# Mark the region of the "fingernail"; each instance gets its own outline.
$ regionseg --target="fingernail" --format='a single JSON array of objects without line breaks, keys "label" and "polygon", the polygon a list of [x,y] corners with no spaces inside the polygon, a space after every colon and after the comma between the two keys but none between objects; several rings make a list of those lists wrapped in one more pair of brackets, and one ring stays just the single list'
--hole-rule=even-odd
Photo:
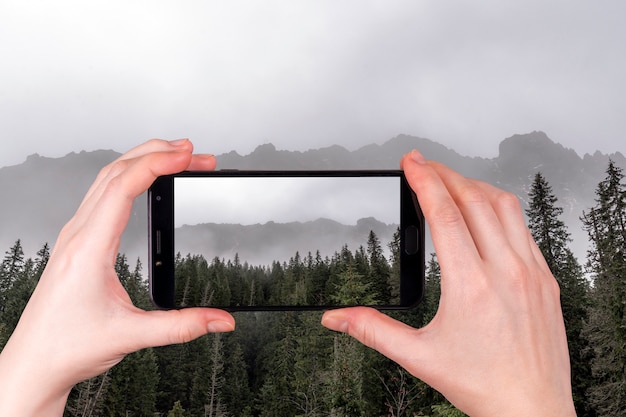
[{"label": "fingernail", "polygon": [[219,320],[215,320],[208,323],[207,326],[208,331],[212,333],[229,332],[234,330],[234,325],[230,322]]},{"label": "fingernail", "polygon": [[333,315],[332,313],[326,313],[322,318],[321,324],[325,327],[329,328],[329,329],[345,333],[348,332],[349,326],[348,321],[342,317],[337,315]]},{"label": "fingernail", "polygon": [[188,141],[188,139],[184,138],[182,139],[178,139],[170,141],[169,140],[170,145],[177,147],[186,144]]},{"label": "fingernail", "polygon": [[427,162],[423,155],[418,151],[416,150],[412,150],[411,153],[411,158],[417,163],[423,165],[425,165]]}]

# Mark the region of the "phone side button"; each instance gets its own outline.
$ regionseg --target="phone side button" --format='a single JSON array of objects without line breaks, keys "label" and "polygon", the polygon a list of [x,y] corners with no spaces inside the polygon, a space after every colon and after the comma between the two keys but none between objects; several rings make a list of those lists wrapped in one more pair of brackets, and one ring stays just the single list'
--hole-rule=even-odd
[{"label": "phone side button", "polygon": [[406,254],[410,255],[414,255],[418,253],[419,247],[419,242],[418,238],[419,232],[417,226],[412,225],[405,228],[405,245],[404,249]]},{"label": "phone side button", "polygon": [[161,230],[156,230],[156,253],[157,255],[161,255],[162,254],[161,235]]}]

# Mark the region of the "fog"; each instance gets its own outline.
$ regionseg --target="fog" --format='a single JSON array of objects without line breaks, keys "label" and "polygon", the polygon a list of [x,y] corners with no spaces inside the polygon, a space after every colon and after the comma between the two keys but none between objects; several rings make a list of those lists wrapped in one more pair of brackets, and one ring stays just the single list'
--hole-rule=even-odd
[{"label": "fog", "polygon": [[151,137],[193,139],[198,151],[218,154],[235,150],[245,155],[262,143],[273,142],[279,149],[302,150],[338,144],[352,150],[371,143],[382,143],[401,133],[429,138],[468,156],[496,157],[500,141],[514,134],[542,130],[555,140],[582,153],[625,151],[626,61],[624,51],[626,3],[620,0],[597,2],[575,0],[502,2],[493,0],[478,1],[370,0],[284,2],[279,0],[222,2],[158,0],[148,2],[59,0],[54,2],[8,0],[0,3],[0,136],[3,142],[0,166],[19,164],[31,153],[54,157],[81,150],[112,149],[122,152]]},{"label": "fog", "polygon": [[271,222],[279,223],[312,221],[322,218],[333,220],[345,225],[355,225],[357,220],[372,217],[387,224],[399,224],[400,214],[400,181],[398,177],[373,178],[365,177],[338,177],[332,178],[316,177],[236,178],[211,177],[207,178],[177,178],[175,182],[175,227],[207,223],[223,223],[249,225]]}]

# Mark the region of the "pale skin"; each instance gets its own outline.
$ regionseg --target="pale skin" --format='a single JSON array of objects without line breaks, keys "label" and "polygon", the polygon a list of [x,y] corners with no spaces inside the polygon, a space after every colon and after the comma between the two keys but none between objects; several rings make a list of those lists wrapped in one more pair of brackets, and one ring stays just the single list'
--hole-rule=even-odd
[{"label": "pale skin", "polygon": [[441,297],[439,309],[432,321],[422,329],[414,329],[373,309],[357,308],[327,311],[322,319],[322,324],[329,328],[347,333],[390,358],[446,396],[458,408],[472,416],[575,416],[571,391],[569,358],[557,284],[525,224],[518,199],[513,195],[481,182],[465,178],[440,163],[425,160],[416,150],[402,158],[402,167],[411,186],[417,195],[429,226],[441,269]]},{"label": "pale skin", "polygon": [[[453,404],[472,416],[575,416],[571,395],[569,362],[558,287],[524,223],[517,198],[489,185],[464,178],[443,165],[427,161],[415,150],[404,157],[401,164],[429,222],[442,273],[442,296],[439,310],[429,326],[416,330],[375,310],[360,307],[326,312],[321,323],[332,330],[347,332],[365,344],[376,349],[443,393]],[[113,271],[122,231],[128,221],[133,200],[146,190],[157,176],[186,170],[212,170],[216,160],[210,155],[192,155],[193,145],[187,140],[172,141],[152,140],[130,151],[102,170],[76,213],[60,233],[46,269],[16,329],[0,356],[0,415],[41,416],[61,416],[71,387],[84,379],[103,373],[130,353],[147,347],[186,342],[210,332],[232,331],[236,325],[230,313],[214,309],[193,309],[146,312],[134,307]]]}]

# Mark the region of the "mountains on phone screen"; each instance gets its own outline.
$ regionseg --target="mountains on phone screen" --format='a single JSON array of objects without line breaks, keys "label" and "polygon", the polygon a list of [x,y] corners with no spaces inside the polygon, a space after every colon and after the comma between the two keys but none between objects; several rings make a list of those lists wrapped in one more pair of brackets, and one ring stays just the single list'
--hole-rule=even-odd
[{"label": "mountains on phone screen", "polygon": [[[483,180],[517,194],[524,205],[535,174],[540,171],[548,181],[564,210],[563,218],[574,240],[571,247],[580,260],[584,258],[587,242],[579,217],[594,204],[596,186],[603,179],[610,158],[618,167],[626,168],[626,158],[621,153],[605,154],[598,152],[581,156],[574,151],[552,141],[544,132],[535,132],[511,136],[500,143],[498,155],[492,158],[467,157],[431,140],[405,135],[398,136],[382,144],[373,144],[351,151],[339,146],[333,146],[305,151],[278,150],[271,144],[263,144],[247,155],[240,155],[234,151],[217,156],[218,168],[243,169],[396,169],[402,155],[412,149],[419,149],[427,158],[440,161],[467,176]],[[72,153],[60,158],[50,158],[35,154],[28,157],[22,164],[0,168],[0,249],[7,250],[20,238],[27,256],[32,256],[46,242],[53,244],[59,231],[72,215],[101,168],[121,154],[112,150],[97,151]],[[147,258],[147,211],[145,198],[139,198],[135,203],[128,227],[123,237],[120,251],[125,252],[132,263],[138,256],[145,265]],[[331,233],[337,233],[336,241],[340,241],[353,232],[349,228],[385,226],[374,219],[364,219],[359,226],[338,225],[328,228],[326,233],[319,233],[323,224],[290,224],[289,233],[300,234],[308,239],[328,239]],[[256,236],[248,234],[248,238],[241,238],[236,241],[241,254],[264,250],[277,252],[268,245],[261,245]],[[272,253],[279,259],[287,260],[294,255],[291,248],[284,248],[284,253]],[[231,230],[224,226],[223,234],[233,236],[245,236],[236,231],[239,225],[233,225]],[[311,241],[312,247],[319,247],[327,242]],[[273,223],[265,226],[276,228],[280,226]]]}]

